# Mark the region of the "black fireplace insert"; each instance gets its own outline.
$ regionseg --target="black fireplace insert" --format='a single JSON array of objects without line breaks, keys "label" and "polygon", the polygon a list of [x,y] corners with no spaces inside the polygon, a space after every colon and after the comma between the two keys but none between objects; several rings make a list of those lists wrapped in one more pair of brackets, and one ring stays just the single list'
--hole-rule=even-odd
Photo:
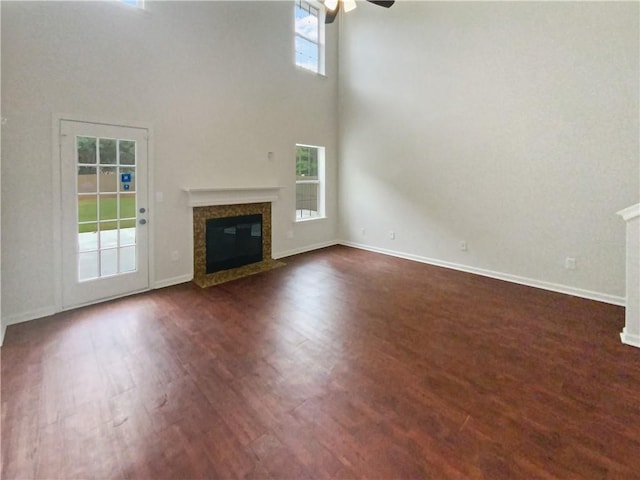
[{"label": "black fireplace insert", "polygon": [[262,214],[253,214],[233,217],[215,218],[206,220],[206,273],[211,274],[219,271],[231,269],[258,262],[263,261],[262,226]]}]

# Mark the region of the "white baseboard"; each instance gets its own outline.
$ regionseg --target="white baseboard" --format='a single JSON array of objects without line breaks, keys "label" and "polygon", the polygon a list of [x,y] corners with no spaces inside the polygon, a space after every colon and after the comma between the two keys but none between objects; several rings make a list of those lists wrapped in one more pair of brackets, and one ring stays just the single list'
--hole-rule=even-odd
[{"label": "white baseboard", "polygon": [[[3,343],[7,327],[16,324],[51,316],[62,311],[54,306],[50,306],[37,309],[6,317],[2,319],[2,327],[0,333],[0,347]],[[191,281],[194,277],[190,274],[180,276],[162,280],[154,283],[154,288],[157,289]],[[128,296],[131,294],[127,294],[84,304],[75,306],[74,305],[73,309]],[[142,292],[133,292],[137,294]]]},{"label": "white baseboard", "polygon": [[154,284],[154,289],[158,289],[167,287],[183,283],[189,282],[193,280],[193,274],[186,274],[184,275],[178,276],[157,281]]},{"label": "white baseboard", "polygon": [[273,254],[272,257],[277,260],[283,258],[319,249],[337,245],[341,243],[340,241],[336,240],[331,240],[331,241],[319,243],[298,248]]},{"label": "white baseboard", "polygon": [[607,294],[577,288],[518,276],[439,260],[365,245],[353,242],[345,241],[341,241],[340,244],[351,247],[374,252],[427,264],[451,269],[479,275],[509,282],[574,296],[620,306],[625,306],[625,298]]},{"label": "white baseboard", "polygon": [[630,334],[626,332],[626,326],[620,334],[621,339],[622,343],[639,348],[640,348],[640,335]]},{"label": "white baseboard", "polygon": [[2,320],[2,341],[4,338],[5,333],[8,326],[45,317],[50,316],[58,312],[58,310],[54,306],[51,306],[29,311],[14,315],[6,317]]},{"label": "white baseboard", "polygon": [[[625,298],[571,287],[483,269],[395,251],[347,241],[332,240],[277,253],[272,255],[275,260],[311,251],[336,245],[342,245],[432,265],[484,276],[527,286],[602,302],[625,307]],[[0,332],[0,347],[3,342],[7,327],[11,325],[49,316],[59,312],[54,306],[49,306],[4,318]],[[158,289],[188,282],[194,278],[192,274],[183,275],[156,281],[153,288]],[[620,335],[623,343],[640,348],[640,336],[626,333],[624,329]]]}]

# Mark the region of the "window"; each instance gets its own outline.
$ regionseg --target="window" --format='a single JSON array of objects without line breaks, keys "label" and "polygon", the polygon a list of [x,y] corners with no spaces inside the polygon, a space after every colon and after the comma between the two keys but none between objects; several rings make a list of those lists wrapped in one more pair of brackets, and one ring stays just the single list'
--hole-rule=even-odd
[{"label": "window", "polygon": [[144,0],[117,0],[128,5],[142,9],[144,9]]},{"label": "window", "polygon": [[296,0],[295,7],[295,61],[296,65],[316,73],[324,74],[324,24],[321,15],[323,11],[315,4],[302,0]]},{"label": "window", "polygon": [[301,221],[324,217],[324,199],[325,195],[324,190],[324,175],[325,151],[324,147],[305,145],[296,145],[296,221]]}]

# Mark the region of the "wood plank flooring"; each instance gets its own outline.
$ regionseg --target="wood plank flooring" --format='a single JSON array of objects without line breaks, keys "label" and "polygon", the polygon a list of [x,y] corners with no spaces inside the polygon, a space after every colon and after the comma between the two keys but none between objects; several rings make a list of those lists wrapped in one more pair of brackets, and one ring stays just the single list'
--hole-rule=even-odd
[{"label": "wood plank flooring", "polygon": [[343,247],[335,247],[287,259],[286,267],[207,289],[185,284],[9,327],[2,350],[2,479],[130,478],[135,479],[238,478],[257,479],[347,478],[516,479],[640,479],[640,350],[620,344],[619,335],[625,321],[622,308]]}]

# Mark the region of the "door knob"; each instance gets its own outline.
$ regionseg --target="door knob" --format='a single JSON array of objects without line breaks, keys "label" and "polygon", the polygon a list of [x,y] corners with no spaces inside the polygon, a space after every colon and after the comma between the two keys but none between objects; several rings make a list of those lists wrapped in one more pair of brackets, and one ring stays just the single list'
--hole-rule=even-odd
[{"label": "door knob", "polygon": [[140,219],[139,222],[139,224],[144,225],[148,222],[144,219]]}]

